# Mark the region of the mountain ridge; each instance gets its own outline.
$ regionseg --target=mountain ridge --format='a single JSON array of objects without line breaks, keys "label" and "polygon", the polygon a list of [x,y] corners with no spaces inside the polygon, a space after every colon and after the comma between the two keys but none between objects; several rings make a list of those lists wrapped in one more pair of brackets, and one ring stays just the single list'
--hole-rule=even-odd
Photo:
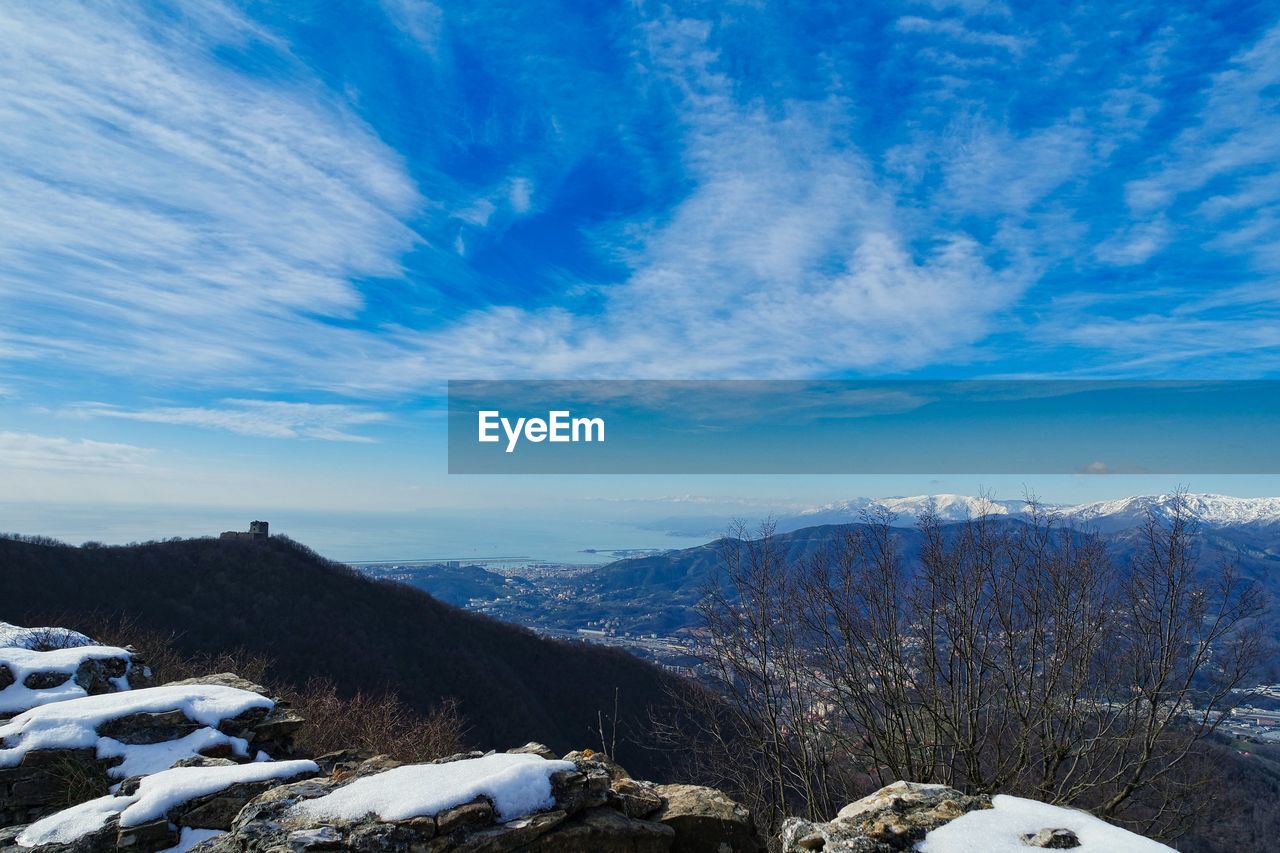
[{"label": "mountain ridge", "polygon": [[599,721],[609,719],[619,699],[624,713],[617,721],[618,743],[627,747],[626,757],[652,778],[665,772],[656,757],[630,739],[647,736],[649,706],[663,704],[676,680],[667,673],[620,650],[539,637],[527,629],[456,608],[406,585],[369,579],[281,536],[265,540],[209,539],[170,540],[129,546],[81,548],[0,538],[0,565],[5,577],[5,595],[0,598],[0,620],[18,624],[57,624],[79,629],[96,620],[121,618],[166,638],[183,655],[221,654],[232,648],[267,659],[269,676],[281,683],[302,686],[311,678],[330,679],[342,696],[391,691],[414,710],[427,713],[452,699],[465,719],[468,741],[487,744],[521,743],[535,735],[562,752],[600,741]]},{"label": "mountain ridge", "polygon": [[1184,500],[1188,509],[1202,524],[1210,526],[1259,525],[1280,525],[1280,497],[1239,498],[1215,493],[1136,495],[1117,499],[1076,504],[1035,503],[1025,499],[1001,500],[985,497],[942,493],[931,495],[858,498],[830,503],[779,520],[777,527],[781,533],[827,524],[844,524],[859,520],[866,513],[888,512],[893,515],[892,525],[900,527],[914,526],[931,506],[941,521],[948,522],[988,516],[1027,518],[1033,505],[1070,523],[1086,525],[1108,533],[1137,526],[1152,512],[1166,518],[1177,500]]}]

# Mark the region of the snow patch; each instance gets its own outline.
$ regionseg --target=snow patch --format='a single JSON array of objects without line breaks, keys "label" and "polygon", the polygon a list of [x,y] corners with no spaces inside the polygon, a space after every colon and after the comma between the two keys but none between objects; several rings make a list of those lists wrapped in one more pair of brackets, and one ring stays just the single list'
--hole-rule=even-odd
[{"label": "snow patch", "polygon": [[499,821],[507,821],[554,806],[550,777],[557,772],[576,769],[572,762],[547,760],[530,754],[494,754],[487,756],[438,764],[407,765],[362,778],[325,796],[300,803],[291,811],[297,815],[320,819],[357,820],[372,814],[384,821],[397,821],[434,814],[483,796],[492,802]]},{"label": "snow patch", "polygon": [[[88,695],[84,688],[74,681],[74,675],[82,664],[90,660],[121,659],[131,661],[131,654],[123,648],[94,645],[83,645],[46,651],[35,651],[24,646],[0,647],[0,665],[7,666],[15,679],[14,683],[0,691],[0,715],[8,715],[53,702],[59,702]],[[54,687],[33,689],[25,686],[24,682],[27,676],[36,672],[62,673],[69,679]],[[127,677],[112,680],[117,689],[128,689]],[[61,629],[23,629],[41,631]]]},{"label": "snow patch", "polygon": [[245,739],[231,737],[213,728],[205,727],[173,741],[142,745],[126,744],[110,738],[100,738],[97,744],[97,757],[101,759],[122,758],[123,762],[108,769],[108,775],[120,779],[156,773],[170,768],[179,761],[192,757],[211,747],[228,744],[236,756],[248,757],[248,743]]},{"label": "snow patch", "polygon": [[972,811],[929,833],[915,848],[920,853],[1026,853],[1031,849],[1020,840],[1024,834],[1033,834],[1044,828],[1060,828],[1072,830],[1081,842],[1077,853],[1177,853],[1172,848],[1107,823],[1085,812],[1006,795],[998,795],[992,798],[993,809]]},{"label": "snow patch", "polygon": [[[160,818],[179,805],[226,789],[238,784],[287,779],[306,773],[319,772],[313,761],[299,760],[274,763],[256,763],[226,766],[173,768],[143,778],[134,794],[123,796],[105,796],[69,808],[35,822],[16,838],[17,843],[25,847],[72,842],[104,827],[113,816],[118,815],[120,827],[137,826]],[[174,849],[186,849],[180,844]]]},{"label": "snow patch", "polygon": [[94,645],[94,641],[84,634],[64,628],[56,627],[24,627],[0,621],[0,648],[20,648],[32,650],[43,648],[67,648]]},{"label": "snow patch", "polygon": [[224,831],[211,829],[197,829],[185,827],[181,829],[179,842],[175,845],[160,851],[157,853],[187,853],[199,843],[224,835]]}]

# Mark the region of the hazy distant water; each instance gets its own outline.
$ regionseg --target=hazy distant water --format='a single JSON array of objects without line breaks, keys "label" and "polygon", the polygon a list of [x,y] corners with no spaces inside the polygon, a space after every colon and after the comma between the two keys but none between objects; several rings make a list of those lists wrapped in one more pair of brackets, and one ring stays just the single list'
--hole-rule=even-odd
[{"label": "hazy distant water", "polygon": [[215,535],[227,529],[244,530],[255,517],[270,521],[272,533],[283,533],[339,561],[386,561],[424,559],[507,559],[520,558],[573,563],[599,563],[615,559],[611,554],[585,554],[584,549],[660,549],[688,547],[703,540],[697,537],[676,537],[626,521],[588,517],[579,511],[538,515],[522,510],[463,511],[398,513],[349,513],[306,511],[265,511],[256,516],[222,508],[143,506],[131,508],[40,504],[0,504],[0,531],[46,535],[77,545],[89,540],[115,544],[164,538]]}]

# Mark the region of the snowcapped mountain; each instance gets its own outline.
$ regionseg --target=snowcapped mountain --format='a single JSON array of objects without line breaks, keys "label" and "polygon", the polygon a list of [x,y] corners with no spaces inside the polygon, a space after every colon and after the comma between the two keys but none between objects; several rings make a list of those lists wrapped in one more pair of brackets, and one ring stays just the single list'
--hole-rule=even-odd
[{"label": "snowcapped mountain", "polygon": [[[1029,504],[1023,500],[994,500],[983,497],[941,494],[877,499],[861,498],[824,505],[781,520],[777,527],[783,532],[817,525],[846,523],[860,520],[864,513],[887,510],[895,515],[895,526],[914,526],[930,506],[943,521],[955,521],[991,515],[1018,517],[1027,515]],[[1149,511],[1166,517],[1175,499],[1173,494],[1141,496],[1076,505],[1041,504],[1042,509],[1054,512],[1067,521],[1090,526],[1106,533],[1141,525]],[[1215,494],[1190,494],[1185,497],[1192,511],[1203,525],[1215,527],[1280,524],[1280,498],[1238,498]]]},{"label": "snowcapped mountain", "polygon": [[804,527],[827,524],[840,524],[860,520],[863,514],[887,510],[896,516],[893,524],[901,526],[913,526],[932,504],[936,514],[943,520],[956,521],[989,515],[1020,515],[1026,512],[1028,504],[1022,500],[992,500],[987,498],[949,494],[905,497],[891,497],[879,499],[860,498],[832,503],[805,511],[787,520],[787,527]]},{"label": "snowcapped mountain", "polygon": [[[1252,524],[1268,525],[1280,523],[1280,498],[1271,497],[1255,498],[1238,498],[1216,494],[1191,494],[1184,496],[1192,512],[1203,524],[1216,527]],[[1164,516],[1170,512],[1175,496],[1166,494],[1157,496],[1138,496],[1061,508],[1063,516],[1098,525],[1102,529],[1122,529],[1140,524],[1148,511]]]}]

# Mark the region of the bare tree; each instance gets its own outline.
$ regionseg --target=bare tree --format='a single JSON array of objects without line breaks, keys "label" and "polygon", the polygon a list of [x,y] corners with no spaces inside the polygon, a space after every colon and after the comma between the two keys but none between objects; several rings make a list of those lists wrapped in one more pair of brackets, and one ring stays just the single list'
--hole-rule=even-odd
[{"label": "bare tree", "polygon": [[682,720],[698,726],[697,731],[669,730],[667,739],[682,745],[692,772],[706,781],[737,791],[766,829],[776,828],[786,816],[800,812],[817,819],[845,802],[839,798],[847,790],[831,753],[840,740],[832,734],[831,706],[815,699],[816,666],[805,623],[793,611],[802,598],[798,578],[775,545],[772,527],[767,523],[752,534],[740,523],[722,542],[723,572],[712,579],[698,608],[702,618],[701,666],[711,689],[692,686],[678,688],[677,703],[689,712]]},{"label": "bare tree", "polygon": [[1087,808],[1102,816],[1170,836],[1208,800],[1204,774],[1191,772],[1200,750],[1261,655],[1260,594],[1228,564],[1198,568],[1194,519],[1181,495],[1165,517],[1149,515],[1130,564],[1116,566],[1099,535],[1067,527],[1034,505],[1024,522],[982,517],[951,525],[929,513],[919,522],[918,553],[903,554],[901,537],[889,514],[874,515],[801,563],[786,560],[769,528],[750,538],[741,527],[726,541],[725,570],[700,606],[705,628],[704,667],[726,709],[713,718],[719,731],[702,733],[707,767],[719,765],[720,783],[735,784],[770,825],[790,810],[821,818],[847,800],[863,778],[881,784],[898,779],[946,783],[970,792],[1006,792]]}]

